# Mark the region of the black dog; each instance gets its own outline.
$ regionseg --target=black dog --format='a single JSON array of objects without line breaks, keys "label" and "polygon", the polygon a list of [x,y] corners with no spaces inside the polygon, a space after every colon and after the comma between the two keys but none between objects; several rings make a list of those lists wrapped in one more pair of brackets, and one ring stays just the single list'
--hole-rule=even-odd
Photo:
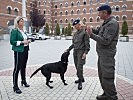
[{"label": "black dog", "polygon": [[41,71],[41,72],[46,78],[46,84],[49,88],[53,88],[53,87],[49,85],[49,81],[50,83],[54,81],[50,81],[51,75],[51,73],[56,73],[60,74],[61,79],[64,84],[64,85],[68,85],[69,84],[65,83],[64,76],[65,71],[66,73],[68,62],[68,57],[70,53],[68,52],[64,52],[61,57],[61,61],[53,63],[49,63],[44,65],[36,70],[36,71],[29,77],[32,78],[32,76],[36,74],[40,69]]}]

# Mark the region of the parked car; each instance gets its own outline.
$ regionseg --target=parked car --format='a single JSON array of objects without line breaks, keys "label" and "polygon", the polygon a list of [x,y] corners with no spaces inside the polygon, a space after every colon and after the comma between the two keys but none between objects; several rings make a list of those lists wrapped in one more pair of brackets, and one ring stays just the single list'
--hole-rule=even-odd
[{"label": "parked car", "polygon": [[27,33],[28,39],[31,39],[32,42],[34,42],[36,38],[37,37],[31,34],[33,33]]},{"label": "parked car", "polygon": [[50,37],[45,35],[46,34],[38,34],[40,33],[36,34],[36,39],[39,40],[43,40],[50,39]]}]

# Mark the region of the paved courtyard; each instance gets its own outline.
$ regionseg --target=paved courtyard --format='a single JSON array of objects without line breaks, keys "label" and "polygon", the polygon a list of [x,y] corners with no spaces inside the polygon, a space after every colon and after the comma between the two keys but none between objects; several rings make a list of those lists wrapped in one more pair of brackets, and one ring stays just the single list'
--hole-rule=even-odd
[{"label": "paved courtyard", "polygon": [[[60,79],[59,75],[55,74],[52,74],[52,79],[54,82],[50,84],[55,87],[53,89],[49,89],[45,84],[45,79],[41,74],[39,71],[31,80],[29,77],[37,68],[46,63],[51,62],[59,61],[61,55],[64,51],[66,49],[70,46],[71,42],[72,41],[66,40],[48,40],[44,41],[37,41],[31,44],[30,47],[29,57],[27,69],[27,80],[31,87],[27,88],[20,86],[20,88],[23,93],[18,95],[13,92],[12,85],[12,81],[13,59],[13,53],[10,46],[9,41],[0,41],[0,100],[95,100],[96,96],[102,93],[102,91],[97,74],[97,57],[95,49],[95,42],[91,40],[91,49],[87,57],[86,66],[85,64],[84,71],[85,81],[83,84],[83,89],[78,91],[77,86],[74,82],[77,78],[75,74],[76,72],[73,62],[72,51],[69,60],[69,64],[67,72],[65,74],[66,82],[69,84],[66,86],[64,86]],[[132,40],[129,42],[119,42],[117,46],[118,46],[118,51],[116,57],[116,86],[118,94],[118,100],[133,100],[133,61],[132,63],[133,55],[132,51],[133,49],[133,42]],[[20,76],[19,78],[19,84],[20,82]]]}]

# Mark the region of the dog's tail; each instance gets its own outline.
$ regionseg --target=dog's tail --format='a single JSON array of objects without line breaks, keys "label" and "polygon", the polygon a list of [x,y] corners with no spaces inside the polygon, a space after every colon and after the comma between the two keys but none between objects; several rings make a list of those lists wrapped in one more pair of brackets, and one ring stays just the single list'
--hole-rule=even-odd
[{"label": "dog's tail", "polygon": [[41,70],[42,67],[38,68],[30,77],[31,78],[40,70]]}]

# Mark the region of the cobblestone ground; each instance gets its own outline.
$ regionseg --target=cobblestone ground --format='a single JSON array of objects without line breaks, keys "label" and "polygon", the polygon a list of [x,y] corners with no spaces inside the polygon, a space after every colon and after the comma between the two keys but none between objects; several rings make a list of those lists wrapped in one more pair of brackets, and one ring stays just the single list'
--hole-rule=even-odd
[{"label": "cobblestone ground", "polygon": [[[49,84],[55,87],[53,89],[49,89],[45,84],[45,77],[39,72],[31,79],[28,77],[41,65],[34,65],[34,67],[32,66],[28,67],[27,70],[27,80],[30,85],[29,89],[22,86],[20,86],[20,76],[19,79],[19,86],[23,93],[21,94],[16,94],[13,92],[12,85],[12,69],[0,72],[0,82],[1,90],[2,100],[97,100],[95,99],[97,95],[102,94],[102,90],[100,85],[99,80],[97,76],[97,70],[93,68],[91,68],[85,67],[84,70],[85,81],[83,84],[83,88],[82,90],[78,90],[77,88],[77,84],[74,83],[74,82],[77,78],[75,74],[75,69],[73,65],[69,65],[67,72],[66,71],[65,76],[66,82],[69,84],[66,86],[64,86],[58,74],[52,74],[52,76],[51,80],[55,81],[54,82]],[[133,81],[118,75],[116,81],[116,86],[118,94],[118,100],[133,100]]]}]

